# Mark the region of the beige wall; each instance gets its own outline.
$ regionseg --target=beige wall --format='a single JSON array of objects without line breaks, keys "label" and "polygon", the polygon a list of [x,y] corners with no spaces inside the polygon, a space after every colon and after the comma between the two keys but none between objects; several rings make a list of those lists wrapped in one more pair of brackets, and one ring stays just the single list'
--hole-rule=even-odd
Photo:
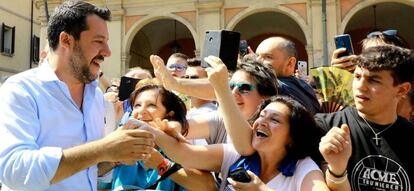
[{"label": "beige wall", "polygon": [[[193,39],[196,54],[198,56],[203,46],[205,30],[224,29],[231,30],[253,15],[268,12],[278,14],[277,18],[289,18],[277,22],[267,28],[263,23],[273,22],[260,17],[262,23],[261,27],[255,27],[255,23],[250,23],[251,29],[237,28],[246,31],[267,31],[276,30],[277,34],[293,36],[303,44],[310,67],[320,65],[323,60],[323,50],[322,11],[321,0],[192,0],[89,0],[99,6],[106,6],[113,11],[114,19],[108,24],[110,32],[110,47],[112,51],[112,56],[106,60],[102,68],[108,78],[121,76],[127,69],[131,60],[144,59],[130,54],[131,49],[142,51],[144,55],[154,54],[158,53],[159,49],[171,41],[171,30],[165,30],[165,26],[156,26],[152,23],[165,19],[176,20],[185,31],[181,31],[179,38]],[[391,6],[390,10],[405,6],[404,10],[414,10],[414,0],[327,0],[327,29],[328,49],[329,55],[334,49],[333,36],[346,32],[346,27],[350,23],[356,27],[370,26],[371,21],[359,12],[377,3],[394,3],[401,4],[395,7]],[[19,46],[19,55],[12,58],[5,57],[0,55],[0,68],[6,68],[10,71],[20,71],[28,68],[28,54],[29,46]],[[27,21],[17,16],[8,17],[12,15],[0,9],[0,17],[10,19],[26,32],[19,33],[18,39],[28,43],[28,34]],[[6,1],[1,1],[0,6],[17,12],[29,18],[30,12],[29,0],[15,0],[27,2],[28,6],[23,7],[21,2],[17,3]],[[43,40],[46,36],[46,24],[43,11],[43,0],[36,0],[36,11],[42,13],[36,13],[38,21],[42,20],[40,29],[35,27],[35,33],[40,34]],[[398,21],[400,28],[406,28],[400,32],[407,37],[408,41],[414,41],[414,36],[410,24],[411,19],[405,19],[408,21]],[[60,0],[48,0],[50,15],[54,7],[64,1]],[[243,37],[249,37],[257,35],[252,32]],[[379,18],[388,23],[393,23],[385,18]],[[412,12],[404,14],[411,18]],[[360,18],[353,20],[355,15]],[[142,39],[141,44],[136,43]],[[46,43],[42,41],[41,47]],[[389,27],[384,24],[383,28]],[[146,62],[141,60],[137,63]],[[143,45],[148,47],[138,47]]]},{"label": "beige wall", "polygon": [[[15,32],[15,48],[14,55],[10,56],[6,55],[0,53],[0,77],[8,76],[11,74],[15,73],[29,69],[30,65],[30,44],[31,38],[30,34],[31,22],[31,0],[16,0],[14,1],[0,1],[0,23],[4,23],[8,26],[12,27],[16,27]],[[34,20],[33,27],[33,35],[40,36],[40,21]],[[37,19],[40,11],[34,7],[34,19]]]}]

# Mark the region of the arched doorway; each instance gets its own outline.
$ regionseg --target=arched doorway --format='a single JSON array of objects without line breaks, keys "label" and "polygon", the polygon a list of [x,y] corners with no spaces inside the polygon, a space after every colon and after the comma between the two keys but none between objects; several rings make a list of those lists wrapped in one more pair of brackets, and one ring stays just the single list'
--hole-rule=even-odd
[{"label": "arched doorway", "polygon": [[263,12],[256,13],[246,17],[236,24],[233,30],[241,33],[241,39],[245,39],[254,51],[260,43],[260,42],[269,37],[274,36],[281,36],[286,38],[294,42],[298,51],[298,60],[304,61],[308,61],[308,55],[305,46],[307,43],[306,38],[300,26],[290,17],[282,13],[276,12],[269,11]]},{"label": "arched doorway", "polygon": [[187,55],[190,57],[194,57],[195,43],[191,33],[184,24],[176,20],[172,19],[160,19],[151,22],[147,24],[139,30],[133,38],[129,52],[130,57],[128,66],[129,68],[138,66],[153,71],[152,66],[149,61],[149,56],[152,54],[156,54],[163,58],[166,61],[171,54],[173,53],[173,49],[178,49],[178,51]]},{"label": "arched doorway", "polygon": [[[363,8],[359,10],[351,16],[343,32],[351,35],[354,48],[356,54],[359,54],[361,51],[361,41],[368,36],[366,35],[373,31],[381,31],[390,29],[394,29],[399,30],[397,34],[408,46],[410,48],[414,47],[414,32],[411,27],[414,20],[414,7],[404,4],[396,2],[381,2],[383,3],[378,3],[367,5]],[[374,12],[376,13],[374,16]]]}]

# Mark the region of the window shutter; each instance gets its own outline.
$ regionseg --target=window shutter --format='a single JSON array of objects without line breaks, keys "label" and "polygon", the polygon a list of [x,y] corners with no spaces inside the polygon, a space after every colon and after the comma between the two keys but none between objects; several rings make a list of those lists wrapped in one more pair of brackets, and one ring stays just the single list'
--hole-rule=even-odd
[{"label": "window shutter", "polygon": [[0,52],[4,52],[4,36],[5,34],[4,33],[5,29],[4,31],[5,26],[3,22],[1,28],[0,45],[1,44],[0,48]]},{"label": "window shutter", "polygon": [[12,39],[11,50],[11,54],[14,54],[15,42],[15,27],[13,27],[12,30]]},{"label": "window shutter", "polygon": [[33,43],[32,42],[33,46],[33,49],[32,47],[33,52],[32,53],[32,57],[34,62],[38,62],[39,60],[39,55],[40,41],[39,37],[35,36],[34,35],[32,39]]}]

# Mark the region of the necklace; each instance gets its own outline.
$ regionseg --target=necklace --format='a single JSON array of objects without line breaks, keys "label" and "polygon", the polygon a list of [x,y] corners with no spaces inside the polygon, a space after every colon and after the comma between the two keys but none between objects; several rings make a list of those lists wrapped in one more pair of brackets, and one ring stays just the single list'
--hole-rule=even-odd
[{"label": "necklace", "polygon": [[374,133],[375,137],[373,138],[375,141],[376,146],[379,146],[379,141],[382,139],[378,137],[379,135],[387,130],[394,125],[397,120],[396,120],[391,124],[379,132],[378,133],[374,131],[374,128],[369,124],[365,118],[361,117],[371,130]]}]

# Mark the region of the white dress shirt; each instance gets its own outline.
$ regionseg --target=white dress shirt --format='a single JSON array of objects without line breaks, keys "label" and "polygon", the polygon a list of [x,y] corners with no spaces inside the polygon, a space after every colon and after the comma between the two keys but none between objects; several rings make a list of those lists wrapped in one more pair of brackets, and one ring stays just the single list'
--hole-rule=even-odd
[{"label": "white dress shirt", "polygon": [[99,139],[103,136],[104,118],[103,93],[99,90],[97,81],[85,85],[82,112],[71,97],[68,87],[64,82],[60,81],[47,62],[38,68],[29,70],[10,77],[0,88],[0,180],[3,184],[2,190],[29,190],[33,191],[42,190],[53,190],[57,191],[74,190],[85,191],[90,190],[95,191],[97,182],[97,167],[93,166],[77,173],[70,177],[50,186],[50,183],[56,172],[62,156],[62,150]]}]

